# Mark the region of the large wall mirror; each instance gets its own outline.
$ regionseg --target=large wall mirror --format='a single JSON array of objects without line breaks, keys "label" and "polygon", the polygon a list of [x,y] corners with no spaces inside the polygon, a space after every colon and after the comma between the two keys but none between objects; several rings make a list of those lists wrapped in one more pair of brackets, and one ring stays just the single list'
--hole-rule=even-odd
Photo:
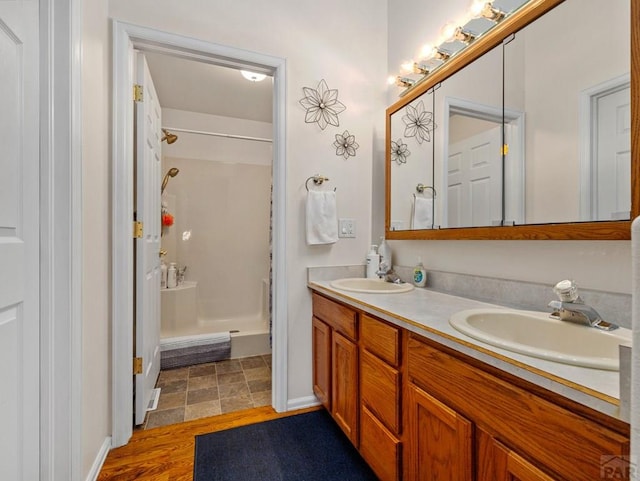
[{"label": "large wall mirror", "polygon": [[637,98],[638,78],[631,78],[632,64],[637,66],[638,58],[632,58],[631,42],[637,42],[638,32],[630,30],[632,15],[637,20],[640,0],[538,0],[527,3],[494,30],[474,42],[459,56],[454,56],[442,70],[435,72],[387,110],[386,229],[388,239],[630,239],[630,220],[639,215],[637,141],[632,133],[638,131],[637,105],[630,98]]}]

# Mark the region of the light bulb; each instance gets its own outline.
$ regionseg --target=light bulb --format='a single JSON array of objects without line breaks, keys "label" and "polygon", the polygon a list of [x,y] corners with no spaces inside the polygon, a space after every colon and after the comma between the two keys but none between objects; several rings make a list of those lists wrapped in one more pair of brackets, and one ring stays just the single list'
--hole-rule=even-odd
[{"label": "light bulb", "polygon": [[251,81],[255,82],[259,82],[265,79],[267,75],[244,70],[241,70],[241,73],[244,78]]},{"label": "light bulb", "polygon": [[388,86],[389,85],[394,85],[396,82],[396,77],[394,76],[389,76],[387,79]]},{"label": "light bulb", "polygon": [[421,49],[420,54],[420,58],[424,60],[428,60],[434,56],[434,46],[431,44],[425,44]]},{"label": "light bulb", "polygon": [[479,17],[486,3],[487,3],[486,0],[473,0],[472,4],[469,10],[471,18],[474,18]]},{"label": "light bulb", "polygon": [[407,74],[412,72],[413,70],[413,66],[414,62],[411,60],[409,61],[403,62],[401,65],[401,71],[403,74]]},{"label": "light bulb", "polygon": [[441,30],[441,37],[443,40],[443,42],[451,39],[452,38],[456,30],[457,26],[452,22],[448,22]]}]

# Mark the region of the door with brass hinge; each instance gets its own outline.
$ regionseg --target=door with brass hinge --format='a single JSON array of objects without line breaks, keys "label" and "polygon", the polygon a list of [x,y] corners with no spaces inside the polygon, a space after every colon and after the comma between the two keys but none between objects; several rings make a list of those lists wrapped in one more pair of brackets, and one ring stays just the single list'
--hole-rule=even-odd
[{"label": "door with brass hinge", "polygon": [[158,254],[160,249],[161,228],[160,224],[161,212],[160,186],[161,182],[161,109],[144,55],[140,52],[136,52],[136,80],[138,87],[134,89],[135,115],[135,164],[136,174],[135,197],[136,221],[134,225],[135,249],[135,298],[134,343],[134,357],[142,359],[141,372],[135,375],[134,416],[136,425],[143,423],[160,369],[160,263]]}]

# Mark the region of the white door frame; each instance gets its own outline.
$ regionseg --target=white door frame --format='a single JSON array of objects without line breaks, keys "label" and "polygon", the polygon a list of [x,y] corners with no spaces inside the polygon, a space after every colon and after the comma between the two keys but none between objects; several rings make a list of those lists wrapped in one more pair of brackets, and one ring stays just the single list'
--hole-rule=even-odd
[{"label": "white door frame", "polygon": [[81,54],[82,34],[81,2],[76,0],[40,0],[40,103],[41,107],[40,132],[40,321],[41,325],[40,360],[40,481],[80,481],[82,476],[82,225],[82,133],[81,88],[82,66]]},{"label": "white door frame", "polygon": [[584,90],[580,92],[579,119],[579,145],[580,185],[580,220],[585,221],[593,220],[593,192],[595,188],[594,183],[595,179],[592,174],[594,166],[596,146],[593,134],[593,126],[596,120],[597,111],[594,107],[595,101],[599,98],[630,86],[630,73],[625,73]]},{"label": "white door frame", "polygon": [[133,249],[132,234],[133,192],[133,160],[132,75],[128,57],[128,50],[130,43],[142,50],[169,53],[187,58],[236,68],[247,67],[252,71],[268,73],[274,77],[274,97],[273,120],[274,131],[273,152],[273,305],[272,316],[273,324],[272,347],[273,357],[272,402],[276,411],[287,411],[287,296],[285,255],[286,229],[286,179],[285,128],[286,98],[285,71],[286,63],[284,59],[226,46],[113,20],[113,145],[112,226],[113,230],[112,255],[112,332],[113,336],[112,361],[112,423],[112,446],[117,447],[127,443],[132,434],[133,414],[132,359],[133,347]]},{"label": "white door frame", "polygon": [[480,119],[502,123],[503,119],[513,126],[512,138],[509,147],[509,151],[512,155],[516,155],[518,160],[515,164],[515,168],[509,172],[505,172],[503,182],[507,187],[505,191],[505,198],[510,200],[511,206],[516,206],[513,210],[513,217],[524,220],[525,212],[524,202],[525,184],[525,117],[524,112],[508,109],[499,108],[478,103],[463,99],[446,96],[443,103],[443,160],[441,208],[442,227],[447,227],[447,199],[446,190],[448,170],[449,117],[452,112],[456,112]]}]

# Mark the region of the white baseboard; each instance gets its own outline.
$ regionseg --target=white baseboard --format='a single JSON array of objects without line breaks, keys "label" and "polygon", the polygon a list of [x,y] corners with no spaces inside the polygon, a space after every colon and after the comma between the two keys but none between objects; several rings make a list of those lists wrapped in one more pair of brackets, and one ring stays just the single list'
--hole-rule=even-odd
[{"label": "white baseboard", "polygon": [[310,396],[287,400],[287,411],[297,410],[320,405],[321,404],[315,396],[313,395]]},{"label": "white baseboard", "polygon": [[111,436],[106,437],[99,451],[98,452],[93,464],[86,478],[86,481],[96,481],[100,473],[102,467],[111,448]]}]

